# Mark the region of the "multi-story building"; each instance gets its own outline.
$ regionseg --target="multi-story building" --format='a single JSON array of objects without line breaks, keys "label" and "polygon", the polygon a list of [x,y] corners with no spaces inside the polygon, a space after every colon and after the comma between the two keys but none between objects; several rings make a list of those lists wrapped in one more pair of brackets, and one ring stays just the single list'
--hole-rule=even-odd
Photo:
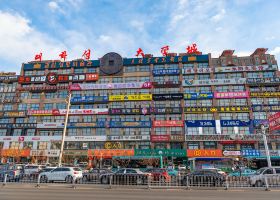
[{"label": "multi-story building", "polygon": [[[251,55],[244,57],[236,57],[233,50],[224,50],[219,58],[212,58],[210,54],[178,54],[171,53],[164,57],[154,57],[147,55],[143,58],[122,58],[118,53],[108,53],[98,60],[76,60],[67,62],[53,61],[23,63],[20,75],[16,82],[10,83],[5,82],[13,87],[17,86],[17,90],[4,95],[16,101],[5,101],[1,106],[2,110],[0,122],[0,144],[3,158],[16,157],[27,157],[27,159],[57,159],[59,152],[67,108],[67,100],[70,91],[72,97],[65,140],[64,157],[66,161],[77,159],[81,161],[90,158],[106,158],[114,156],[149,155],[159,155],[173,158],[178,157],[222,157],[222,149],[228,152],[235,151],[243,151],[243,156],[260,154],[254,150],[264,150],[262,139],[257,130],[259,124],[268,124],[267,120],[270,115],[280,111],[280,81],[277,63],[274,56],[266,53],[267,49],[259,48]],[[272,151],[280,150],[280,135],[275,131],[268,136],[269,146]],[[170,149],[163,152],[152,149]]]}]

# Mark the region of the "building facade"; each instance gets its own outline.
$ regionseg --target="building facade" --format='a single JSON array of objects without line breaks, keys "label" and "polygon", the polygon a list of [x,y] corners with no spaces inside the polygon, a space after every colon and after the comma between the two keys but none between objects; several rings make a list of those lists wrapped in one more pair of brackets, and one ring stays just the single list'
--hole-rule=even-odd
[{"label": "building facade", "polygon": [[[244,57],[236,57],[233,50],[224,50],[219,58],[212,58],[211,54],[181,54],[171,53],[164,57],[154,57],[147,55],[143,58],[122,58],[118,53],[108,53],[98,60],[77,60],[66,62],[61,62],[57,60],[24,63],[18,76],[7,74],[1,74],[0,137],[1,158],[6,159],[13,157],[25,158],[29,161],[35,158],[52,159],[57,159],[59,152],[64,125],[67,105],[66,101],[70,92],[72,96],[64,148],[64,157],[72,158],[77,157],[85,159],[92,156],[111,157],[115,155],[136,155],[139,150],[168,149],[173,152],[199,149],[232,151],[255,150],[261,150],[265,148],[258,130],[258,125],[263,124],[268,125],[268,117],[280,111],[280,81],[277,63],[274,56],[266,53],[266,49],[258,48],[251,55]],[[280,132],[267,130],[270,149],[274,151],[280,150]]]}]

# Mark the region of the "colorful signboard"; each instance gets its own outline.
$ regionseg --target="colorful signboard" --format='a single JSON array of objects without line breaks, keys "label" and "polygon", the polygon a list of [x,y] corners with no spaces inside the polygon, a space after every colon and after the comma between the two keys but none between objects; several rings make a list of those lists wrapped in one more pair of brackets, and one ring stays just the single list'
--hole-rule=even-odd
[{"label": "colorful signboard", "polygon": [[112,115],[138,115],[140,114],[145,115],[149,115],[150,113],[150,108],[109,108],[109,114]]},{"label": "colorful signboard", "polygon": [[130,128],[136,127],[139,128],[150,128],[151,126],[151,121],[132,121],[134,122],[126,121],[110,121],[110,128],[125,128],[123,127]]},{"label": "colorful signboard", "polygon": [[180,107],[170,107],[160,108],[156,108],[152,107],[154,108],[150,108],[150,113],[157,114],[181,114],[183,111],[184,110]]},{"label": "colorful signboard", "polygon": [[250,121],[233,120],[232,120],[217,120],[215,121],[220,121],[220,125],[223,127],[239,127],[250,126]]},{"label": "colorful signboard", "polygon": [[110,141],[149,141],[150,139],[150,135],[139,135],[127,136],[121,135],[123,136],[115,136],[109,135],[108,137],[107,135],[107,140]]},{"label": "colorful signboard", "polygon": [[268,118],[269,122],[269,125],[270,131],[279,130],[280,130],[280,112],[275,113],[274,115],[270,115]]},{"label": "colorful signboard", "polygon": [[213,99],[213,93],[209,92],[200,92],[202,93],[196,92],[198,93],[190,93],[184,94],[184,99],[192,100],[203,99]]},{"label": "colorful signboard", "polygon": [[34,156],[39,157],[37,156],[52,157],[59,157],[59,155],[60,151],[58,150],[31,150],[30,152],[30,156]]},{"label": "colorful signboard", "polygon": [[200,80],[184,80],[183,82],[183,86],[193,86],[210,85],[228,85],[245,84],[246,82],[246,78],[238,78],[234,79],[216,79]]},{"label": "colorful signboard", "polygon": [[213,150],[209,149],[188,149],[187,152],[187,156],[190,157],[209,157],[207,158],[212,157],[222,157],[223,155],[222,150],[220,149],[211,149]]},{"label": "colorful signboard", "polygon": [[109,101],[148,101],[152,100],[152,94],[138,94],[136,95],[110,95],[109,97]]},{"label": "colorful signboard", "polygon": [[276,84],[278,83],[279,85],[280,81],[280,78],[279,77],[276,77],[272,78],[247,78],[247,79],[246,83],[251,85],[260,84]]},{"label": "colorful signboard", "polygon": [[159,121],[155,120],[154,122],[153,120],[153,127],[183,127],[184,125],[184,121],[180,120],[175,120],[163,121]]},{"label": "colorful signboard", "polygon": [[109,100],[108,96],[83,96],[81,97],[75,97],[71,98],[71,102],[72,104],[79,103],[107,103]]},{"label": "colorful signboard", "polygon": [[169,75],[179,75],[180,73],[180,69],[155,69],[152,71],[154,76]]},{"label": "colorful signboard", "polygon": [[169,142],[171,138],[170,135],[151,135],[151,142]]},{"label": "colorful signboard", "polygon": [[[186,135],[185,138],[186,141],[233,141],[233,137],[230,135]],[[244,135],[242,138],[243,141],[258,141],[262,140],[262,135],[254,134],[250,134],[248,135]]]},{"label": "colorful signboard", "polygon": [[[84,115],[101,114],[108,114],[108,108],[96,108],[94,109],[69,109],[69,115]],[[27,115],[32,116],[38,116],[55,115],[66,115],[67,109],[54,109],[52,110],[28,110],[28,111]]]},{"label": "colorful signboard", "polygon": [[241,154],[241,152],[239,151],[229,151],[225,150],[227,151],[223,151],[223,155],[226,156],[240,156]]},{"label": "colorful signboard", "polygon": [[239,99],[240,98],[248,98],[249,96],[249,92],[247,91],[242,91],[240,92],[214,92],[214,97],[219,99],[228,98],[232,99],[233,98]]},{"label": "colorful signboard", "polygon": [[1,156],[4,157],[29,157],[30,155],[30,149],[2,149]]},{"label": "colorful signboard", "polygon": [[187,120],[185,121],[186,127],[214,127],[216,126],[215,121],[216,120]]},{"label": "colorful signboard", "polygon": [[241,150],[241,155],[244,156],[255,156],[259,157],[260,155],[260,151],[258,150],[248,149],[246,150]]},{"label": "colorful signboard", "polygon": [[45,91],[52,92],[59,90],[68,90],[69,88],[69,86],[43,86],[37,87],[39,86],[33,87],[33,86],[31,87],[18,87],[18,90],[21,91],[39,92]]},{"label": "colorful signboard", "polygon": [[106,141],[107,137],[106,139],[106,136],[65,136],[65,141]]},{"label": "colorful signboard", "polygon": [[268,65],[261,65],[257,66],[234,66],[230,67],[232,66],[220,67],[215,67],[215,71],[216,73],[219,72],[236,72],[253,71],[259,71],[276,70],[277,68],[277,66],[275,65],[270,66]]},{"label": "colorful signboard", "polygon": [[43,123],[37,124],[37,128],[40,129],[51,129],[60,128],[64,128],[64,123],[52,122],[48,122],[50,123]]},{"label": "colorful signboard", "polygon": [[18,76],[14,75],[16,76],[0,76],[0,82],[5,82],[3,81],[8,82],[16,82],[18,80]]},{"label": "colorful signboard", "polygon": [[180,93],[174,93],[170,94],[153,94],[152,98],[154,101],[158,101],[173,100],[180,100],[184,98],[184,94]]},{"label": "colorful signboard", "polygon": [[26,128],[36,128],[37,126],[37,124],[35,123],[0,123],[0,128],[19,128],[17,129]]},{"label": "colorful signboard", "polygon": [[95,149],[93,150],[88,150],[88,155],[90,158],[91,160],[93,157],[100,158],[111,158],[117,156],[134,156],[134,149]]},{"label": "colorful signboard", "polygon": [[280,97],[280,92],[250,92],[250,97],[262,97],[264,98],[269,97]]},{"label": "colorful signboard", "polygon": [[135,156],[154,156],[171,157],[187,157],[185,149],[135,149]]},{"label": "colorful signboard", "polygon": [[156,88],[176,88],[181,86],[181,81],[164,81],[162,82],[153,82],[153,87]]},{"label": "colorful signboard", "polygon": [[190,107],[184,108],[184,112],[187,113],[206,113],[223,112],[250,112],[250,108],[246,106],[237,106],[233,107]]},{"label": "colorful signboard", "polygon": [[91,84],[93,83],[81,84],[77,83],[73,84],[70,86],[70,90],[94,90],[111,89],[129,89],[140,88],[147,89],[152,88],[152,82],[132,82],[130,83],[116,83],[98,84]]},{"label": "colorful signboard", "polygon": [[3,117],[25,117],[26,116],[26,112],[24,111],[6,111],[5,113],[4,111]]},{"label": "colorful signboard", "polygon": [[67,124],[67,128],[102,128],[109,127],[108,122],[104,121],[95,121],[97,122],[80,123],[76,123],[70,122]]},{"label": "colorful signboard", "polygon": [[212,68],[206,67],[208,68],[185,68],[182,70],[182,74],[195,74],[199,73],[197,74],[208,73],[212,73],[214,70]]},{"label": "colorful signboard", "polygon": [[0,72],[0,76],[15,76],[16,74],[16,72]]},{"label": "colorful signboard", "polygon": [[255,112],[261,112],[259,111],[268,112],[275,112],[280,111],[280,105],[255,105],[257,106],[252,106],[252,110]]},{"label": "colorful signboard", "polygon": [[180,134],[171,134],[171,136],[170,141],[173,142],[184,142],[185,140],[185,136]]},{"label": "colorful signboard", "polygon": [[177,63],[181,62],[184,63],[193,61],[194,62],[208,62],[208,55],[206,54],[207,55],[203,55],[179,56],[173,56],[159,57],[141,58],[127,58],[123,60],[123,65],[139,65],[154,64]]}]

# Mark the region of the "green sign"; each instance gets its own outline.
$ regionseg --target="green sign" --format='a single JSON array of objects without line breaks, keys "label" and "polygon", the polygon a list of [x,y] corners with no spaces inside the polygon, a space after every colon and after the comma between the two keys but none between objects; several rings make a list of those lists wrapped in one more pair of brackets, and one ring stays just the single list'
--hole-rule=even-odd
[{"label": "green sign", "polygon": [[187,157],[186,150],[182,149],[135,149],[134,152],[135,152],[135,156],[155,156],[172,157]]}]

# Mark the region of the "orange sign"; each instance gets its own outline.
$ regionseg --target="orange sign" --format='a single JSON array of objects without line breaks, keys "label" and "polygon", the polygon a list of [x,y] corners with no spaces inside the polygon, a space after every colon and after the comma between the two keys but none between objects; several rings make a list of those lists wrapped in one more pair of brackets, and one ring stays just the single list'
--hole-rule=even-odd
[{"label": "orange sign", "polygon": [[114,150],[108,149],[97,149],[93,150],[88,150],[88,155],[89,157],[106,158],[112,158],[114,156],[134,156],[134,149],[112,149]]},{"label": "orange sign", "polygon": [[214,150],[208,149],[198,149],[194,150],[187,150],[187,156],[190,157],[221,157],[223,156],[222,151],[223,150],[217,149],[212,149]]},{"label": "orange sign", "polygon": [[2,152],[2,156],[5,157],[29,157],[30,155],[30,149],[3,149]]}]

